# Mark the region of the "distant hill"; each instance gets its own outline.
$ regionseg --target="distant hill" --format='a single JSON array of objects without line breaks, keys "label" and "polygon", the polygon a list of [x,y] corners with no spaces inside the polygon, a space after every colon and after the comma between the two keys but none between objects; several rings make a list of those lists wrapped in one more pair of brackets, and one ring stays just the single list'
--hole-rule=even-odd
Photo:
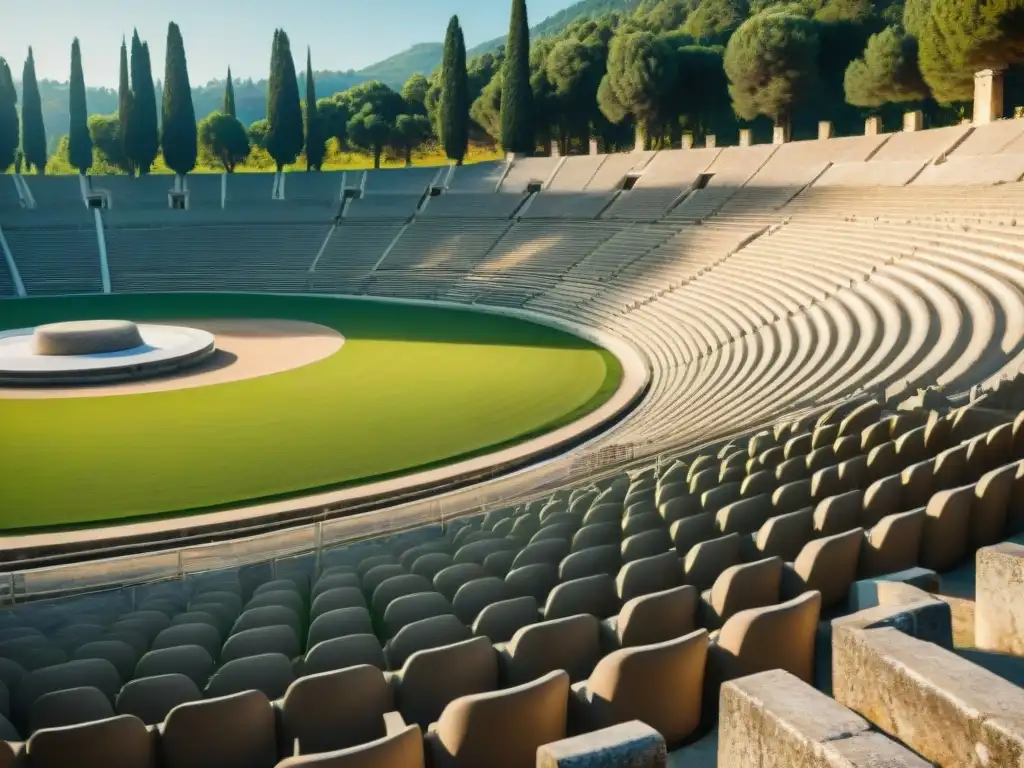
[{"label": "distant hill", "polygon": [[[565,9],[552,15],[531,28],[531,39],[554,35],[560,32],[571,23],[581,18],[596,18],[610,12],[627,10],[635,7],[639,4],[639,0],[581,0]],[[502,36],[478,45],[467,51],[467,55],[471,57],[496,50],[500,46],[504,45],[506,37]]]},{"label": "distant hill", "polygon": [[[429,74],[440,64],[443,52],[443,43],[421,43],[357,72],[360,76],[381,81],[396,89],[400,88],[415,73]],[[578,18],[595,18],[610,12],[630,9],[638,5],[639,0],[580,0],[567,8],[545,19],[531,28],[531,34],[533,39],[557,34]],[[466,52],[469,57],[496,51],[507,39],[503,36],[481,43]]]},{"label": "distant hill", "polygon": [[[414,73],[430,74],[440,63],[443,51],[443,43],[421,43],[358,71],[325,71],[316,73],[317,95],[322,98],[372,80],[380,80],[398,91]],[[531,29],[535,38],[556,34],[579,17],[593,18],[608,12],[633,8],[639,0],[582,0],[545,19]],[[40,82],[44,118],[50,150],[55,150],[58,140],[68,132],[68,84],[45,80]],[[235,91],[237,116],[246,126],[266,116],[266,80],[249,80],[236,82]],[[196,116],[201,118],[221,107],[224,88],[224,81],[214,81],[192,89]],[[87,101],[90,114],[110,114],[117,110],[117,93],[111,89],[89,87],[87,91]],[[501,37],[481,44],[467,52],[470,57],[496,50],[506,39]],[[299,77],[300,92],[304,94],[305,76],[302,72]],[[21,104],[20,82],[15,82]]]},{"label": "distant hill", "polygon": [[443,53],[443,43],[420,43],[398,54],[358,71],[357,74],[369,80],[379,80],[399,90],[412,75],[417,73],[428,74],[440,64]]}]

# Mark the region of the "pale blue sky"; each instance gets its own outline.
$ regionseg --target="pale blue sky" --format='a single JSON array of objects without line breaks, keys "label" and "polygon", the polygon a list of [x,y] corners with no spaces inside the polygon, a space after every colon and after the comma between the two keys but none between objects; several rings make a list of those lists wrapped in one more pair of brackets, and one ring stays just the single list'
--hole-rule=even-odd
[{"label": "pale blue sky", "polygon": [[[360,69],[419,42],[441,42],[451,13],[459,14],[469,47],[506,33],[511,0],[249,0],[245,2],[216,0],[93,0],[0,0],[17,5],[0,26],[0,55],[6,58],[18,80],[29,44],[34,48],[39,78],[67,80],[71,42],[76,35],[81,39],[86,80],[89,85],[116,87],[121,34],[130,37],[133,27],[150,43],[155,77],[162,77],[167,23],[176,20],[185,39],[191,81],[198,85],[223,76],[230,63],[235,77],[259,79],[267,75],[273,30],[282,26],[287,32],[297,59],[297,69],[303,69],[306,45],[312,46],[314,70]],[[528,0],[531,25],[572,4],[572,0]]]}]

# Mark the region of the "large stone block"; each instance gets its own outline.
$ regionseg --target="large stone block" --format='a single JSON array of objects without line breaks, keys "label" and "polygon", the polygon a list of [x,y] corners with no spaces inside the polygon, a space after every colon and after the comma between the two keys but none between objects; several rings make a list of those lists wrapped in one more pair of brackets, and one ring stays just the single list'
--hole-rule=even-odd
[{"label": "large stone block", "polygon": [[975,643],[977,648],[1020,656],[1024,656],[1024,546],[1008,542],[980,549],[977,554],[975,621]]},{"label": "large stone block", "polygon": [[775,670],[729,682],[722,687],[719,727],[719,766],[757,766],[761,768],[878,768],[923,768],[929,764],[903,746],[873,731],[865,719],[786,672]]},{"label": "large stone block", "polygon": [[667,764],[667,748],[663,737],[654,729],[639,721],[632,721],[541,746],[537,752],[537,768],[615,768],[621,766],[632,768],[664,768]]},{"label": "large stone block", "polygon": [[925,758],[943,766],[1017,766],[1024,760],[1024,690],[936,645],[916,639],[892,628],[865,630],[835,626],[833,636],[834,695],[836,700],[867,718],[883,731],[898,739]]},{"label": "large stone block", "polygon": [[839,628],[858,629],[869,629],[891,627],[910,636],[947,648],[952,648],[952,617],[950,607],[947,603],[931,597],[914,587],[903,583],[886,583],[881,589],[882,604],[834,620],[832,626],[834,634]]},{"label": "large stone block", "polygon": [[[940,585],[939,575],[930,569],[917,567],[875,578],[857,581],[851,587],[849,597],[849,606],[851,611],[859,611],[883,605],[897,605],[906,604],[905,596],[913,596],[912,602],[928,598],[928,593],[937,592]],[[913,592],[902,587],[913,587]]]}]

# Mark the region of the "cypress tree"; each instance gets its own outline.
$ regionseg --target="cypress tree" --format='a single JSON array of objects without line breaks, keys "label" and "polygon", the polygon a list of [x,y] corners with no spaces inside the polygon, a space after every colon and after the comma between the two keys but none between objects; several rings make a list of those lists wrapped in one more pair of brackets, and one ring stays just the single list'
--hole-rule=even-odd
[{"label": "cypress tree", "polygon": [[134,97],[130,86],[127,45],[123,38],[120,54],[120,66],[118,100],[119,137],[129,174],[134,176],[134,163],[133,159],[136,153],[132,143],[134,136],[132,126],[134,106]]},{"label": "cypress tree", "polygon": [[325,154],[326,137],[323,122],[318,114],[314,74],[311,62],[311,51],[307,47],[306,92],[306,139],[305,150],[307,161],[307,170],[320,170]]},{"label": "cypress tree", "polygon": [[229,66],[227,73],[227,79],[222,109],[222,113],[237,119],[235,99],[232,74]]},{"label": "cypress tree", "polygon": [[448,158],[461,165],[465,156],[469,137],[469,89],[464,38],[457,15],[451,17],[445,40],[441,74],[441,91],[438,133]]},{"label": "cypress tree", "polygon": [[287,35],[283,30],[276,30],[275,35],[268,89],[268,99],[267,116],[269,128],[265,143],[267,151],[275,161],[279,172],[288,164],[294,163],[303,148],[303,119],[294,64]]},{"label": "cypress tree", "polygon": [[43,117],[41,100],[35,68],[33,51],[30,46],[23,71],[22,139],[24,161],[39,174],[45,173],[47,158],[46,132]]},{"label": "cypress tree", "polygon": [[72,44],[69,100],[70,118],[68,145],[68,156],[71,165],[79,170],[79,174],[85,174],[92,165],[92,142],[88,127],[88,113],[79,39],[75,38]]},{"label": "cypress tree", "polygon": [[19,126],[16,105],[17,98],[12,75],[6,60],[0,57],[0,173],[4,172],[15,162],[19,149]]},{"label": "cypress tree", "polygon": [[159,139],[156,96],[154,86],[148,45],[141,41],[136,30],[133,35],[131,54],[131,79],[133,95],[133,111],[130,129],[131,162],[141,175],[148,174],[159,151]]},{"label": "cypress tree", "polygon": [[198,151],[197,128],[183,41],[178,26],[172,21],[168,28],[167,49],[163,96],[162,141],[163,153],[166,164],[179,175],[185,175],[195,167]]},{"label": "cypress tree", "polygon": [[530,35],[525,0],[513,0],[509,31],[506,47],[506,56],[503,68],[501,103],[501,137],[503,148],[508,152],[533,154],[536,148],[534,107],[529,65]]}]

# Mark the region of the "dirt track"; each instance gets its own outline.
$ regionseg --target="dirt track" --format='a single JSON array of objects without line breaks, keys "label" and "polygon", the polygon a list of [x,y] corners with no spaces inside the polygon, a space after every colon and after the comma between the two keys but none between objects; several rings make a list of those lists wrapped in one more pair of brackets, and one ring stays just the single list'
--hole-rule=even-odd
[{"label": "dirt track", "polygon": [[174,319],[170,324],[193,327],[215,334],[217,351],[213,356],[196,367],[175,375],[136,382],[126,382],[96,387],[0,388],[0,399],[37,399],[121,395],[165,391],[213,385],[278,373],[313,363],[335,354],[344,345],[344,337],[332,328],[312,323],[270,319],[213,319],[191,320]]}]

